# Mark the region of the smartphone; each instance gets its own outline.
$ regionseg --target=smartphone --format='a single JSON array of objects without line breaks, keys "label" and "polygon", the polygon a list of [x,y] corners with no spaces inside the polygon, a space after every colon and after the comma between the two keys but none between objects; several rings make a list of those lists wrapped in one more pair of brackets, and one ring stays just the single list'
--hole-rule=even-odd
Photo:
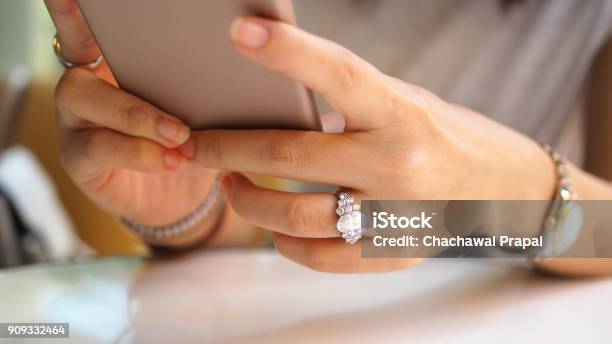
[{"label": "smartphone", "polygon": [[194,129],[276,129],[321,130],[321,124],[312,92],[300,84],[276,72],[268,70],[243,57],[235,48],[229,37],[229,29],[233,20],[240,16],[259,16],[295,24],[296,21],[291,0],[183,0],[179,1],[159,0],[76,0],[120,87],[126,91],[151,103],[170,114],[179,118]]}]

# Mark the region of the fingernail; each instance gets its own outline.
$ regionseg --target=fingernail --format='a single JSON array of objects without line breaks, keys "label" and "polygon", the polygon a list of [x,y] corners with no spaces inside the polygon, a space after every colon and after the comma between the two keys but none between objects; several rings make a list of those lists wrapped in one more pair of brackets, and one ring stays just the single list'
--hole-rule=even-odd
[{"label": "fingernail", "polygon": [[223,192],[227,194],[231,189],[233,182],[231,175],[232,174],[227,174],[222,178],[221,183],[221,187],[223,191]]},{"label": "fingernail", "polygon": [[189,138],[187,142],[177,148],[177,149],[182,155],[191,160],[195,159],[195,141],[193,138]]},{"label": "fingernail", "polygon": [[182,144],[186,142],[189,138],[190,132],[189,128],[183,124],[177,121],[166,118],[161,118],[158,122],[158,132],[161,137],[166,140],[176,144]]},{"label": "fingernail", "polygon": [[168,169],[173,170],[175,170],[179,169],[185,160],[184,157],[173,151],[167,151],[164,155],[164,163]]},{"label": "fingernail", "polygon": [[236,18],[233,22],[230,28],[230,35],[232,39],[243,46],[253,49],[258,49],[263,47],[267,42],[269,38],[269,32],[267,28],[253,21],[248,21],[243,18]]}]

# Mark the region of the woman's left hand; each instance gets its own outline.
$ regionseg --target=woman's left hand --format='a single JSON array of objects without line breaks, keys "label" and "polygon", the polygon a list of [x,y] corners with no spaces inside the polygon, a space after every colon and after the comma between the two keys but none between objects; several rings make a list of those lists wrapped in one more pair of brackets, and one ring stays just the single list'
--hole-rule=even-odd
[{"label": "woman's left hand", "polygon": [[[471,111],[449,103],[422,89],[385,75],[344,48],[284,23],[256,18],[237,19],[232,28],[232,37],[237,48],[246,56],[265,67],[278,71],[320,93],[345,120],[344,133],[330,133],[272,130],[249,131],[223,130],[200,131],[193,134],[196,154],[195,161],[209,168],[341,186],[357,199],[549,199],[553,195],[555,184],[555,170],[550,158],[535,142],[516,132]],[[231,173],[223,179],[223,188],[236,212],[252,224],[274,231],[276,247],[286,257],[316,270],[334,272],[375,272],[402,269],[416,264],[419,260],[409,259],[369,260],[360,258],[360,246],[347,244],[336,229],[336,196],[328,193],[291,193],[269,190],[256,186],[241,174]]]}]

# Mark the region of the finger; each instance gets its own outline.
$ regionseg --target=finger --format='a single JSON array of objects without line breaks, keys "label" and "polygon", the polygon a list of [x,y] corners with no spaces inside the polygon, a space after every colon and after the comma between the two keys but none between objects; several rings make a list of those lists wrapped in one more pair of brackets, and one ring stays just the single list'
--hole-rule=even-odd
[{"label": "finger", "polygon": [[307,33],[289,24],[258,18],[239,18],[232,25],[231,36],[239,50],[254,61],[274,70],[281,72],[323,95],[334,108],[345,116],[348,130],[366,130],[381,127],[388,123],[388,118],[393,112],[392,106],[396,103],[396,94],[386,80],[385,76],[375,68],[345,48],[331,42]]},{"label": "finger", "polygon": [[364,171],[365,167],[362,162],[369,157],[363,157],[370,151],[361,147],[361,143],[349,136],[316,132],[269,130],[211,130],[207,131],[194,132],[192,136],[195,143],[195,161],[209,168],[270,176],[310,182],[356,188],[369,185],[371,180]]},{"label": "finger", "polygon": [[235,212],[248,222],[262,228],[292,236],[308,238],[333,238],[341,236],[336,227],[337,216],[335,212],[336,202],[335,195],[327,193],[293,193],[270,190],[256,186],[244,176],[236,173],[230,173],[223,178],[222,185],[223,191]]},{"label": "finger", "polygon": [[333,113],[328,113],[321,116],[321,121],[323,128],[324,132],[329,133],[343,133],[346,124],[344,118],[340,114],[332,112]]},{"label": "finger", "polygon": [[403,270],[417,265],[421,260],[419,259],[397,259],[385,258],[369,259],[361,258],[361,244],[349,245],[342,239],[338,238],[334,239],[312,239],[292,237],[282,234],[274,233],[274,240],[275,246],[282,255],[297,263],[310,268],[316,271],[334,273],[379,273]]},{"label": "finger", "polygon": [[189,160],[176,151],[165,147],[146,139],[132,137],[104,128],[93,129],[73,132],[68,136],[68,140],[64,143],[62,160],[67,169],[72,175],[77,177],[93,175],[98,171],[110,168],[120,168],[154,174],[166,174],[173,173],[185,167]]},{"label": "finger", "polygon": [[79,69],[71,69],[64,74],[56,89],[56,102],[61,120],[69,127],[77,128],[95,125],[109,128],[127,135],[149,139],[165,146],[173,148],[185,143],[189,139],[190,129],[180,121],[142,100],[110,85],[89,72]]},{"label": "finger", "polygon": [[75,0],[45,0],[45,4],[56,27],[61,44],[62,50],[62,55],[67,59],[75,63],[89,63],[97,59],[101,53],[91,32],[83,17],[79,8]]}]

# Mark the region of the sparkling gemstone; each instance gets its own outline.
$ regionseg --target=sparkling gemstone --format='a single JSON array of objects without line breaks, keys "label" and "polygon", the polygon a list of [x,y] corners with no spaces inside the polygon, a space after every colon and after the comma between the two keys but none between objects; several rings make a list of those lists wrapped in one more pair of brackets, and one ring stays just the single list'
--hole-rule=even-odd
[{"label": "sparkling gemstone", "polygon": [[571,200],[571,192],[568,188],[564,187],[563,186],[560,190],[560,193],[562,200]]},{"label": "sparkling gemstone", "polygon": [[357,242],[361,238],[362,234],[361,221],[361,213],[357,211],[353,211],[348,213],[347,213],[340,218],[337,223],[337,228],[342,234],[342,236],[348,243],[353,244]]},{"label": "sparkling gemstone", "polygon": [[340,216],[344,215],[345,211],[343,207],[339,207],[336,211],[336,213]]}]

